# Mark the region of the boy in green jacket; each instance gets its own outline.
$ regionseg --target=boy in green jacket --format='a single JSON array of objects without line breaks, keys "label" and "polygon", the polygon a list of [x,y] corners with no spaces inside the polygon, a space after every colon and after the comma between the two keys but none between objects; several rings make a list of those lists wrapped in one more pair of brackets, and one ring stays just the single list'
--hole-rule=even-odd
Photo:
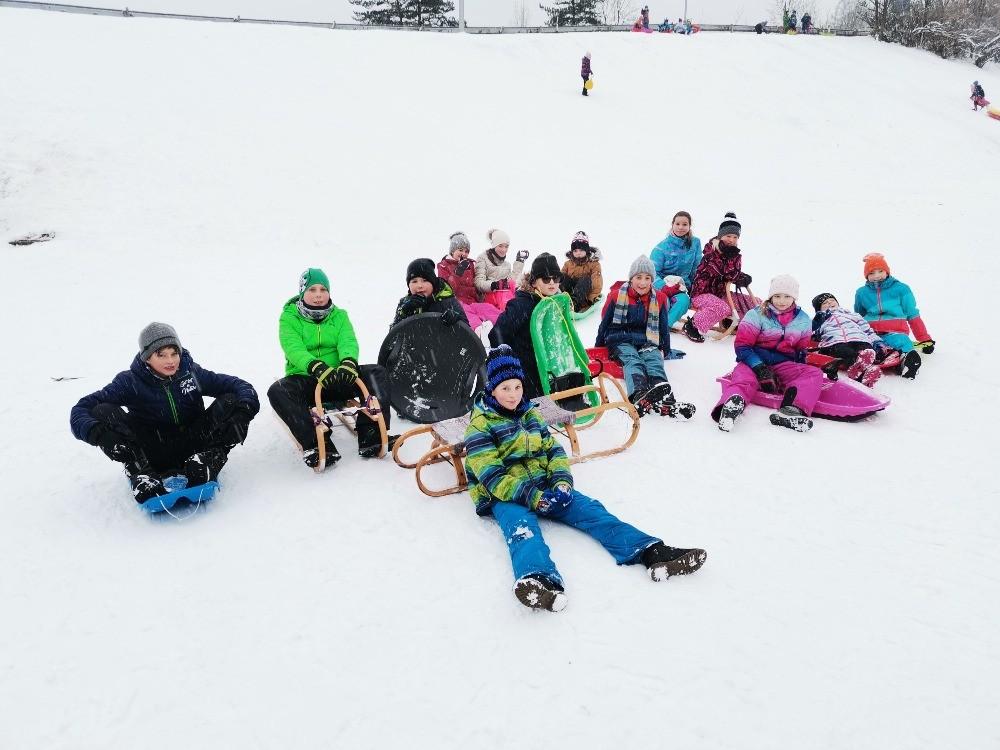
[{"label": "boy in green jacket", "polygon": [[[358,366],[358,342],[347,312],[332,303],[327,275],[319,268],[309,268],[300,276],[299,293],[284,305],[279,322],[279,340],[286,359],[285,376],[269,388],[267,395],[272,407],[302,447],[304,464],[314,469],[320,462],[315,426],[309,409],[315,405],[314,396],[317,383],[322,383],[323,401],[338,402],[361,397],[356,381],[359,377],[371,393],[383,404],[382,415],[388,429],[390,423],[388,384],[384,369],[375,365]],[[359,456],[376,457],[381,450],[381,432],[376,421],[360,411],[356,416]],[[342,457],[326,431],[326,465],[331,465]]]},{"label": "boy in green jacket", "polygon": [[559,611],[567,605],[563,582],[543,539],[538,520],[539,516],[570,525],[590,535],[610,552],[619,565],[644,564],[654,582],[665,580],[670,576],[691,573],[700,568],[707,556],[704,550],[674,548],[611,515],[599,501],[575,490],[567,456],[557,441],[551,436],[539,411],[523,397],[524,370],[507,344],[491,350],[487,359],[487,392],[477,400],[465,436],[467,478],[477,514],[494,517],[503,532],[515,571],[514,595],[529,608]]}]

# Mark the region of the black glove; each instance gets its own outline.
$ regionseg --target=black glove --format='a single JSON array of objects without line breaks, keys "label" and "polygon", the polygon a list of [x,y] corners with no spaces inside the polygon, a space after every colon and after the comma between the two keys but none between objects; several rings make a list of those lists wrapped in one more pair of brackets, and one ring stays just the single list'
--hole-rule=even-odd
[{"label": "black glove", "polygon": [[522,262],[526,260],[529,256],[529,252],[526,250],[519,250],[516,255],[516,260]]},{"label": "black glove", "polygon": [[411,295],[406,297],[399,307],[399,311],[403,317],[407,317],[419,312],[427,302],[427,298],[419,295]]},{"label": "black glove", "polygon": [[340,364],[336,369],[334,373],[334,380],[338,385],[347,386],[354,385],[358,375],[358,363],[352,358],[348,357],[341,360]]},{"label": "black glove", "polygon": [[453,325],[461,319],[457,311],[453,308],[447,308],[441,316],[441,321],[444,325],[449,326]]},{"label": "black glove", "polygon": [[132,440],[129,436],[118,431],[113,427],[102,423],[98,423],[92,427],[88,435],[88,442],[100,448],[112,461],[126,462],[133,461],[135,457]]},{"label": "black glove", "polygon": [[734,282],[737,287],[746,287],[750,285],[752,281],[752,277],[750,275],[743,272],[740,272],[736,277]]},{"label": "black glove", "polygon": [[459,276],[463,275],[469,268],[471,264],[471,262],[467,257],[457,265],[455,273]]},{"label": "black glove", "polygon": [[767,365],[762,363],[752,368],[754,373],[758,380],[761,390],[767,393],[779,393],[779,385],[772,369]]},{"label": "black glove", "polygon": [[500,279],[502,280],[491,282],[491,290],[495,291],[509,288],[509,283],[507,279]]},{"label": "black glove", "polygon": [[322,361],[317,359],[310,362],[307,369],[310,375],[315,378],[319,384],[325,384],[328,379],[334,374],[334,369]]}]

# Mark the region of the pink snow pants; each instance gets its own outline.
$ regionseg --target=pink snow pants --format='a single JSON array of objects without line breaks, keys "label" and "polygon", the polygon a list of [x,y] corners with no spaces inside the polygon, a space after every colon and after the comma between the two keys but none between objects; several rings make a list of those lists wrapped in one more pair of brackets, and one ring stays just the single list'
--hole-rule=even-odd
[{"label": "pink snow pants", "polygon": [[500,310],[488,303],[463,303],[461,305],[469,321],[470,327],[474,330],[478,328],[484,321],[488,320],[493,324],[495,324],[500,314]]},{"label": "pink snow pants", "polygon": [[[727,301],[711,294],[705,293],[691,299],[690,307],[695,309],[695,313],[692,319],[695,326],[700,333],[704,334],[727,317],[732,317],[733,312]],[[746,310],[756,305],[760,304],[760,300],[751,299],[750,295],[739,293],[733,293],[734,303],[742,310]]]},{"label": "pink snow pants", "polygon": [[[811,415],[821,392],[824,379],[823,373],[819,368],[809,365],[790,362],[784,362],[771,367],[783,389],[793,386],[797,388],[797,395],[793,403],[804,411],[807,415]],[[752,369],[739,362],[730,375],[731,384],[723,387],[717,407],[733,395],[740,395],[749,405],[759,390],[759,383]]]}]

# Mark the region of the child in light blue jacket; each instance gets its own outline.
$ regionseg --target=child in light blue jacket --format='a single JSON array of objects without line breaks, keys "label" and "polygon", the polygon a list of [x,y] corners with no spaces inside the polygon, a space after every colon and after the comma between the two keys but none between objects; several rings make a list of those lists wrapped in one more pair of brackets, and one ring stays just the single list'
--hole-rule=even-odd
[{"label": "child in light blue jacket", "polygon": [[670,297],[670,306],[667,318],[668,325],[672,327],[690,307],[690,297],[688,290],[692,285],[695,272],[702,258],[702,245],[700,239],[692,234],[692,217],[687,211],[678,211],[673,218],[670,234],[654,247],[650,256],[655,268],[654,288],[659,289],[679,284],[680,292]]}]

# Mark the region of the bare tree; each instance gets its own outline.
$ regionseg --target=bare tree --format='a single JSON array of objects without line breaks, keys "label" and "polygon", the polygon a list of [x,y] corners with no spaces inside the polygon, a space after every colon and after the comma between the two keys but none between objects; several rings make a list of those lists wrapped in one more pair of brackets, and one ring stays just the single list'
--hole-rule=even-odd
[{"label": "bare tree", "polygon": [[630,0],[600,0],[598,4],[598,12],[603,23],[609,25],[619,25],[632,24],[639,15],[639,7]]},{"label": "bare tree", "polygon": [[512,23],[515,26],[524,27],[529,25],[529,12],[527,2],[526,0],[514,0]]}]

